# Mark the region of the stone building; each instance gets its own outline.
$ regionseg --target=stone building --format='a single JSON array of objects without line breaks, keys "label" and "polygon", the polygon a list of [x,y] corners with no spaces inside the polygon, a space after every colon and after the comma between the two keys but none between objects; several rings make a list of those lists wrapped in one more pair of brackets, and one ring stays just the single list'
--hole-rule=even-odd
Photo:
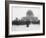
[{"label": "stone building", "polygon": [[37,21],[38,19],[38,18],[34,16],[33,12],[30,10],[28,10],[26,16],[27,17],[22,17],[22,19],[20,20],[25,21]]}]

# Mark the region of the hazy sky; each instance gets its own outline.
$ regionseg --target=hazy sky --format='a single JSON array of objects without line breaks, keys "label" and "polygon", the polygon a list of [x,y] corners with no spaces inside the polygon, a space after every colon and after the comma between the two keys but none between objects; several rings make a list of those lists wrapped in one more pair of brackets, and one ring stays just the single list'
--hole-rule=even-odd
[{"label": "hazy sky", "polygon": [[40,18],[40,12],[41,14],[40,8],[23,8],[17,7],[13,7],[13,14],[12,12],[13,16],[13,21],[16,17],[20,19],[23,17],[25,17],[28,10],[32,10],[34,15],[35,16],[39,18]]},{"label": "hazy sky", "polygon": [[29,5],[25,6],[27,5],[12,5],[12,10],[11,8],[12,14],[11,12],[12,16],[12,20],[16,19],[16,17],[20,19],[23,17],[25,17],[28,10],[31,10],[33,12],[34,16],[38,17],[40,19],[42,16],[42,8],[38,6],[35,6],[31,5],[33,6]]}]

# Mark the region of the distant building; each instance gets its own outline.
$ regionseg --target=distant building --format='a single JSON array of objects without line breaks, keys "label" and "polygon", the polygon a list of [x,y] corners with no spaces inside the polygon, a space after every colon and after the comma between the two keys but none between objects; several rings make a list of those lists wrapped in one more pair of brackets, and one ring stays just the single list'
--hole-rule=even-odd
[{"label": "distant building", "polygon": [[27,17],[22,17],[22,19],[20,20],[27,21],[34,21],[39,19],[36,17],[34,17],[34,15],[32,11],[30,10],[28,10],[26,16]]},{"label": "distant building", "polygon": [[28,10],[26,16],[27,17],[33,17],[34,15],[32,11],[30,10]]}]

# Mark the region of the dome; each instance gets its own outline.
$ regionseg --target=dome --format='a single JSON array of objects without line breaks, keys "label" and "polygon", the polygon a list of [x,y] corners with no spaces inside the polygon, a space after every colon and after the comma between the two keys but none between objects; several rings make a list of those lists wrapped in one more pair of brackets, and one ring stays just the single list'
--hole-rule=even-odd
[{"label": "dome", "polygon": [[30,10],[27,11],[27,16],[33,16],[33,12]]}]

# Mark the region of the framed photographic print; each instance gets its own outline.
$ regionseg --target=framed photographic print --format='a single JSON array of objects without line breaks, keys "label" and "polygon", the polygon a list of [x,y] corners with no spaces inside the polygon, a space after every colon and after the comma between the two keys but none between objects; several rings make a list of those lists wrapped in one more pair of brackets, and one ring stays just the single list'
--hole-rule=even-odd
[{"label": "framed photographic print", "polygon": [[7,2],[6,0],[5,5],[5,24],[6,22],[5,27],[5,36],[8,37],[17,37],[28,36],[32,36],[45,35],[45,3],[39,2],[31,2],[17,1],[9,1]]}]

